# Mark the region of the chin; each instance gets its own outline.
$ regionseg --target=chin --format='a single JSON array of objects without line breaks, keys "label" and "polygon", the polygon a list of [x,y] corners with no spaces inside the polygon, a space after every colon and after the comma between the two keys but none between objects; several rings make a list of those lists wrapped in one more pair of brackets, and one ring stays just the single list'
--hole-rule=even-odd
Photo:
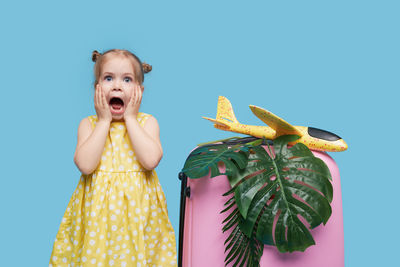
[{"label": "chin", "polygon": [[123,114],[113,114],[112,112],[112,120],[115,121],[124,121],[124,117]]}]

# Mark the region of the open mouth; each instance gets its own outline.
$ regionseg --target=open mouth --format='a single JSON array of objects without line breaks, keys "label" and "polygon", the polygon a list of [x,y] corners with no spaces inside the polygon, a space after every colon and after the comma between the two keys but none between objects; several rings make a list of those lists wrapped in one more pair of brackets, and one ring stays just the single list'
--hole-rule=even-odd
[{"label": "open mouth", "polygon": [[117,97],[112,97],[114,98],[111,98],[109,103],[111,107],[111,110],[115,113],[123,113],[124,103],[122,99]]}]

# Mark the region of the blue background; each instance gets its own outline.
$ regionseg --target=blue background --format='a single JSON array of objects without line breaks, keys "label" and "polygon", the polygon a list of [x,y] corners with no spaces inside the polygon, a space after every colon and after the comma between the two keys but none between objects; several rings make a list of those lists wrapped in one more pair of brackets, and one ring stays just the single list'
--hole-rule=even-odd
[{"label": "blue background", "polygon": [[167,201],[170,218],[178,240],[180,182],[177,177],[189,152],[199,143],[239,135],[218,130],[200,116],[215,117],[218,96],[223,95],[230,99],[239,121],[247,124],[264,125],[250,111],[248,104],[264,107],[294,125],[313,126],[333,132],[344,138],[350,147],[346,152],[330,153],[340,168],[344,208],[345,266],[392,266],[398,261],[399,213],[397,192],[400,185],[398,172],[398,104],[400,48],[399,27],[399,1],[297,1],[209,1],[195,1],[15,1],[1,4],[0,13],[1,40],[0,44],[1,98],[1,221],[1,266],[47,266],[55,236],[69,200],[78,182],[80,174],[73,161],[79,123],[82,118],[95,113],[93,101],[93,63],[90,55],[95,48],[101,52],[114,48],[128,49],[153,66],[153,71],[145,76],[145,89],[141,111],[153,114],[159,122],[164,156],[157,169]]}]

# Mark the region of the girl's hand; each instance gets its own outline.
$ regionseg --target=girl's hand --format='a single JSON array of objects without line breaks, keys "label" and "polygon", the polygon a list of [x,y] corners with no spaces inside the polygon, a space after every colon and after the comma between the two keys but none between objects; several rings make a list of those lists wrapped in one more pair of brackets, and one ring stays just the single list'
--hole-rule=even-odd
[{"label": "girl's hand", "polygon": [[100,84],[97,84],[96,87],[95,92],[95,96],[94,100],[96,113],[97,113],[98,121],[104,121],[111,122],[112,120],[112,114],[108,103],[105,97],[104,93]]},{"label": "girl's hand", "polygon": [[143,86],[139,85],[140,84],[135,84],[133,93],[127,106],[124,113],[124,120],[127,120],[128,118],[132,118],[136,119],[139,111],[138,112],[141,103],[142,97]]}]

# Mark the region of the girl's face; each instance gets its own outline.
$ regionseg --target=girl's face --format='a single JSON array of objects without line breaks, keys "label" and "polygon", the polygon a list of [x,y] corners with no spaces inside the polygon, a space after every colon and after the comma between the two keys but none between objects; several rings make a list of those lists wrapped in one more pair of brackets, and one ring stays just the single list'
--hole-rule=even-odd
[{"label": "girl's face", "polygon": [[101,74],[99,79],[99,83],[105,95],[106,99],[109,104],[112,116],[114,120],[122,120],[126,107],[128,104],[130,99],[133,94],[134,86],[137,82],[134,75],[134,69],[130,60],[123,56],[111,56],[103,65]]}]

